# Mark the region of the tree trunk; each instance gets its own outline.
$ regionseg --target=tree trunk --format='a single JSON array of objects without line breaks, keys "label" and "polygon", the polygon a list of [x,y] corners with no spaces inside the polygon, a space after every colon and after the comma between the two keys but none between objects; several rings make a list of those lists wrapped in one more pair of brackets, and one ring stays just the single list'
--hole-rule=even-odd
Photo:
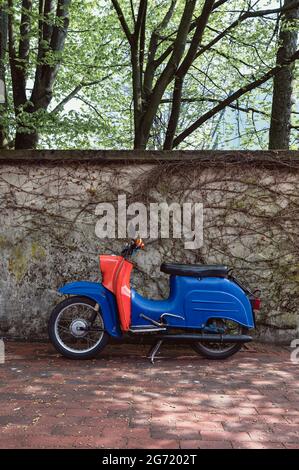
[{"label": "tree trunk", "polygon": [[172,107],[170,115],[167,129],[164,144],[164,150],[172,150],[173,146],[173,143],[179,119],[181,107],[182,94],[183,86],[183,78],[177,76],[175,79],[173,95],[172,100]]},{"label": "tree trunk", "polygon": [[14,148],[17,149],[35,149],[37,145],[38,141],[38,135],[37,131],[33,130],[32,132],[25,133],[27,132],[21,132],[17,130],[15,136],[15,144]]},{"label": "tree trunk", "polygon": [[[273,85],[273,92],[271,120],[269,135],[269,149],[289,149],[291,116],[292,100],[292,92],[293,88],[292,83],[293,79],[294,63],[283,66],[279,72],[274,76]],[[296,24],[299,18],[299,7],[286,11],[283,16],[279,36],[279,48],[277,52],[276,61],[277,65],[281,65],[290,57],[295,53],[297,42],[297,29]],[[285,7],[292,3],[294,0],[284,0]]]},{"label": "tree trunk", "polygon": [[139,41],[138,40],[132,44],[131,49],[132,80],[133,95],[134,119],[134,149],[139,149],[141,144],[142,137],[140,133],[140,126],[142,115],[143,109],[142,92],[141,73],[139,59],[139,55],[138,44],[135,43]]},{"label": "tree trunk", "polygon": [[20,34],[15,34],[17,20],[13,8],[13,0],[8,0],[8,5],[10,9],[8,16],[8,32],[9,54],[15,115],[17,123],[17,128],[15,136],[15,149],[33,149],[37,146],[39,134],[38,124],[34,125],[30,123],[30,119],[26,124],[26,113],[29,117],[40,110],[47,111],[52,98],[53,88],[60,65],[59,59],[52,64],[48,64],[46,59],[47,53],[51,53],[55,56],[60,56],[64,49],[65,40],[67,36],[69,21],[69,7],[71,0],[59,0],[55,2],[51,0],[39,0],[38,42],[37,49],[37,61],[34,82],[31,97],[27,98],[26,90],[28,77],[28,62],[31,49],[34,45],[30,40],[30,34],[35,17],[32,13],[32,0],[22,0],[22,11],[19,28]]},{"label": "tree trunk", "polygon": [[[7,31],[8,33],[7,24],[7,17],[6,6],[4,2],[0,7],[0,120],[0,149],[7,147],[7,127],[5,123],[5,117],[7,105],[7,97],[5,77],[5,60],[7,49]],[[4,119],[2,122],[2,117]]]}]

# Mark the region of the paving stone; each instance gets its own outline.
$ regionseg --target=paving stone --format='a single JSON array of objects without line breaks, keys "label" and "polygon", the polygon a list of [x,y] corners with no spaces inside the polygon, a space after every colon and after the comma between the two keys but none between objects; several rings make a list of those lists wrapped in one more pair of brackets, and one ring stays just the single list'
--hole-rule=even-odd
[{"label": "paving stone", "polygon": [[290,364],[288,351],[284,348],[265,345],[252,345],[227,361],[208,361],[194,354],[191,348],[177,348],[166,345],[154,368],[144,356],[147,348],[137,345],[109,345],[102,355],[92,361],[75,361],[67,360],[58,355],[49,344],[6,342],[7,362],[0,366],[0,448],[106,448],[110,449],[135,448],[162,449],[273,448],[299,448],[299,395],[297,387],[299,380],[299,368]]},{"label": "paving stone", "polygon": [[245,441],[243,442],[232,442],[232,447],[235,449],[280,449],[285,448],[284,444],[283,443],[275,442],[267,442],[249,441]]}]

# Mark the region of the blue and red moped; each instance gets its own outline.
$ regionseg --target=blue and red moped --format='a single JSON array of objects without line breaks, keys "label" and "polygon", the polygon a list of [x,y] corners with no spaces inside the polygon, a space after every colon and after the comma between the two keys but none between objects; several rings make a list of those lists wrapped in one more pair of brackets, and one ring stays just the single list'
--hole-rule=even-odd
[{"label": "blue and red moped", "polygon": [[104,348],[110,338],[124,339],[129,336],[144,335],[151,335],[155,341],[150,353],[150,358],[152,362],[162,343],[166,341],[191,343],[195,351],[211,359],[224,359],[239,351],[243,344],[252,340],[248,330],[255,328],[255,310],[260,309],[260,300],[257,296],[257,292],[252,292],[238,281],[228,267],[223,265],[209,265],[161,264],[161,271],[170,275],[170,291],[168,299],[154,300],[143,297],[130,286],[130,277],[133,266],[131,256],[145,247],[141,239],[136,239],[125,245],[120,256],[112,255],[100,255],[100,267],[102,275],[102,283],[83,281],[69,283],[59,289],[60,293],[69,296],[56,306],[51,315],[49,322],[49,337],[58,351],[68,358],[81,359],[92,358]]}]

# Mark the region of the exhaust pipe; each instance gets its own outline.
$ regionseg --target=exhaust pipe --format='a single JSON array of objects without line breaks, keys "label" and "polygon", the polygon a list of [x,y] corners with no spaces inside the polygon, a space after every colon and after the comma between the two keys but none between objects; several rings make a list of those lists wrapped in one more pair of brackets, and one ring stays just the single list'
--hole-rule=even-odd
[{"label": "exhaust pipe", "polygon": [[225,343],[244,343],[252,341],[252,336],[246,335],[233,335],[211,334],[166,334],[164,335],[159,335],[155,336],[157,339],[165,341],[177,341],[200,342],[204,342]]}]

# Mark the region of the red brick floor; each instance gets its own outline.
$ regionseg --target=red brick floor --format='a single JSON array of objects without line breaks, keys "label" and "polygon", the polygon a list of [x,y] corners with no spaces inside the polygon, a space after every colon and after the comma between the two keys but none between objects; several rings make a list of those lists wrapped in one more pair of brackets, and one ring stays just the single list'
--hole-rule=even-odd
[{"label": "red brick floor", "polygon": [[191,349],[164,347],[154,367],[144,357],[149,346],[131,345],[110,345],[97,359],[90,361],[71,361],[58,356],[49,344],[30,344],[7,342],[6,347],[6,363],[0,366],[0,448],[239,448],[299,448],[299,367],[290,362],[290,352],[285,348],[254,345],[226,361],[209,361],[194,354]]}]

